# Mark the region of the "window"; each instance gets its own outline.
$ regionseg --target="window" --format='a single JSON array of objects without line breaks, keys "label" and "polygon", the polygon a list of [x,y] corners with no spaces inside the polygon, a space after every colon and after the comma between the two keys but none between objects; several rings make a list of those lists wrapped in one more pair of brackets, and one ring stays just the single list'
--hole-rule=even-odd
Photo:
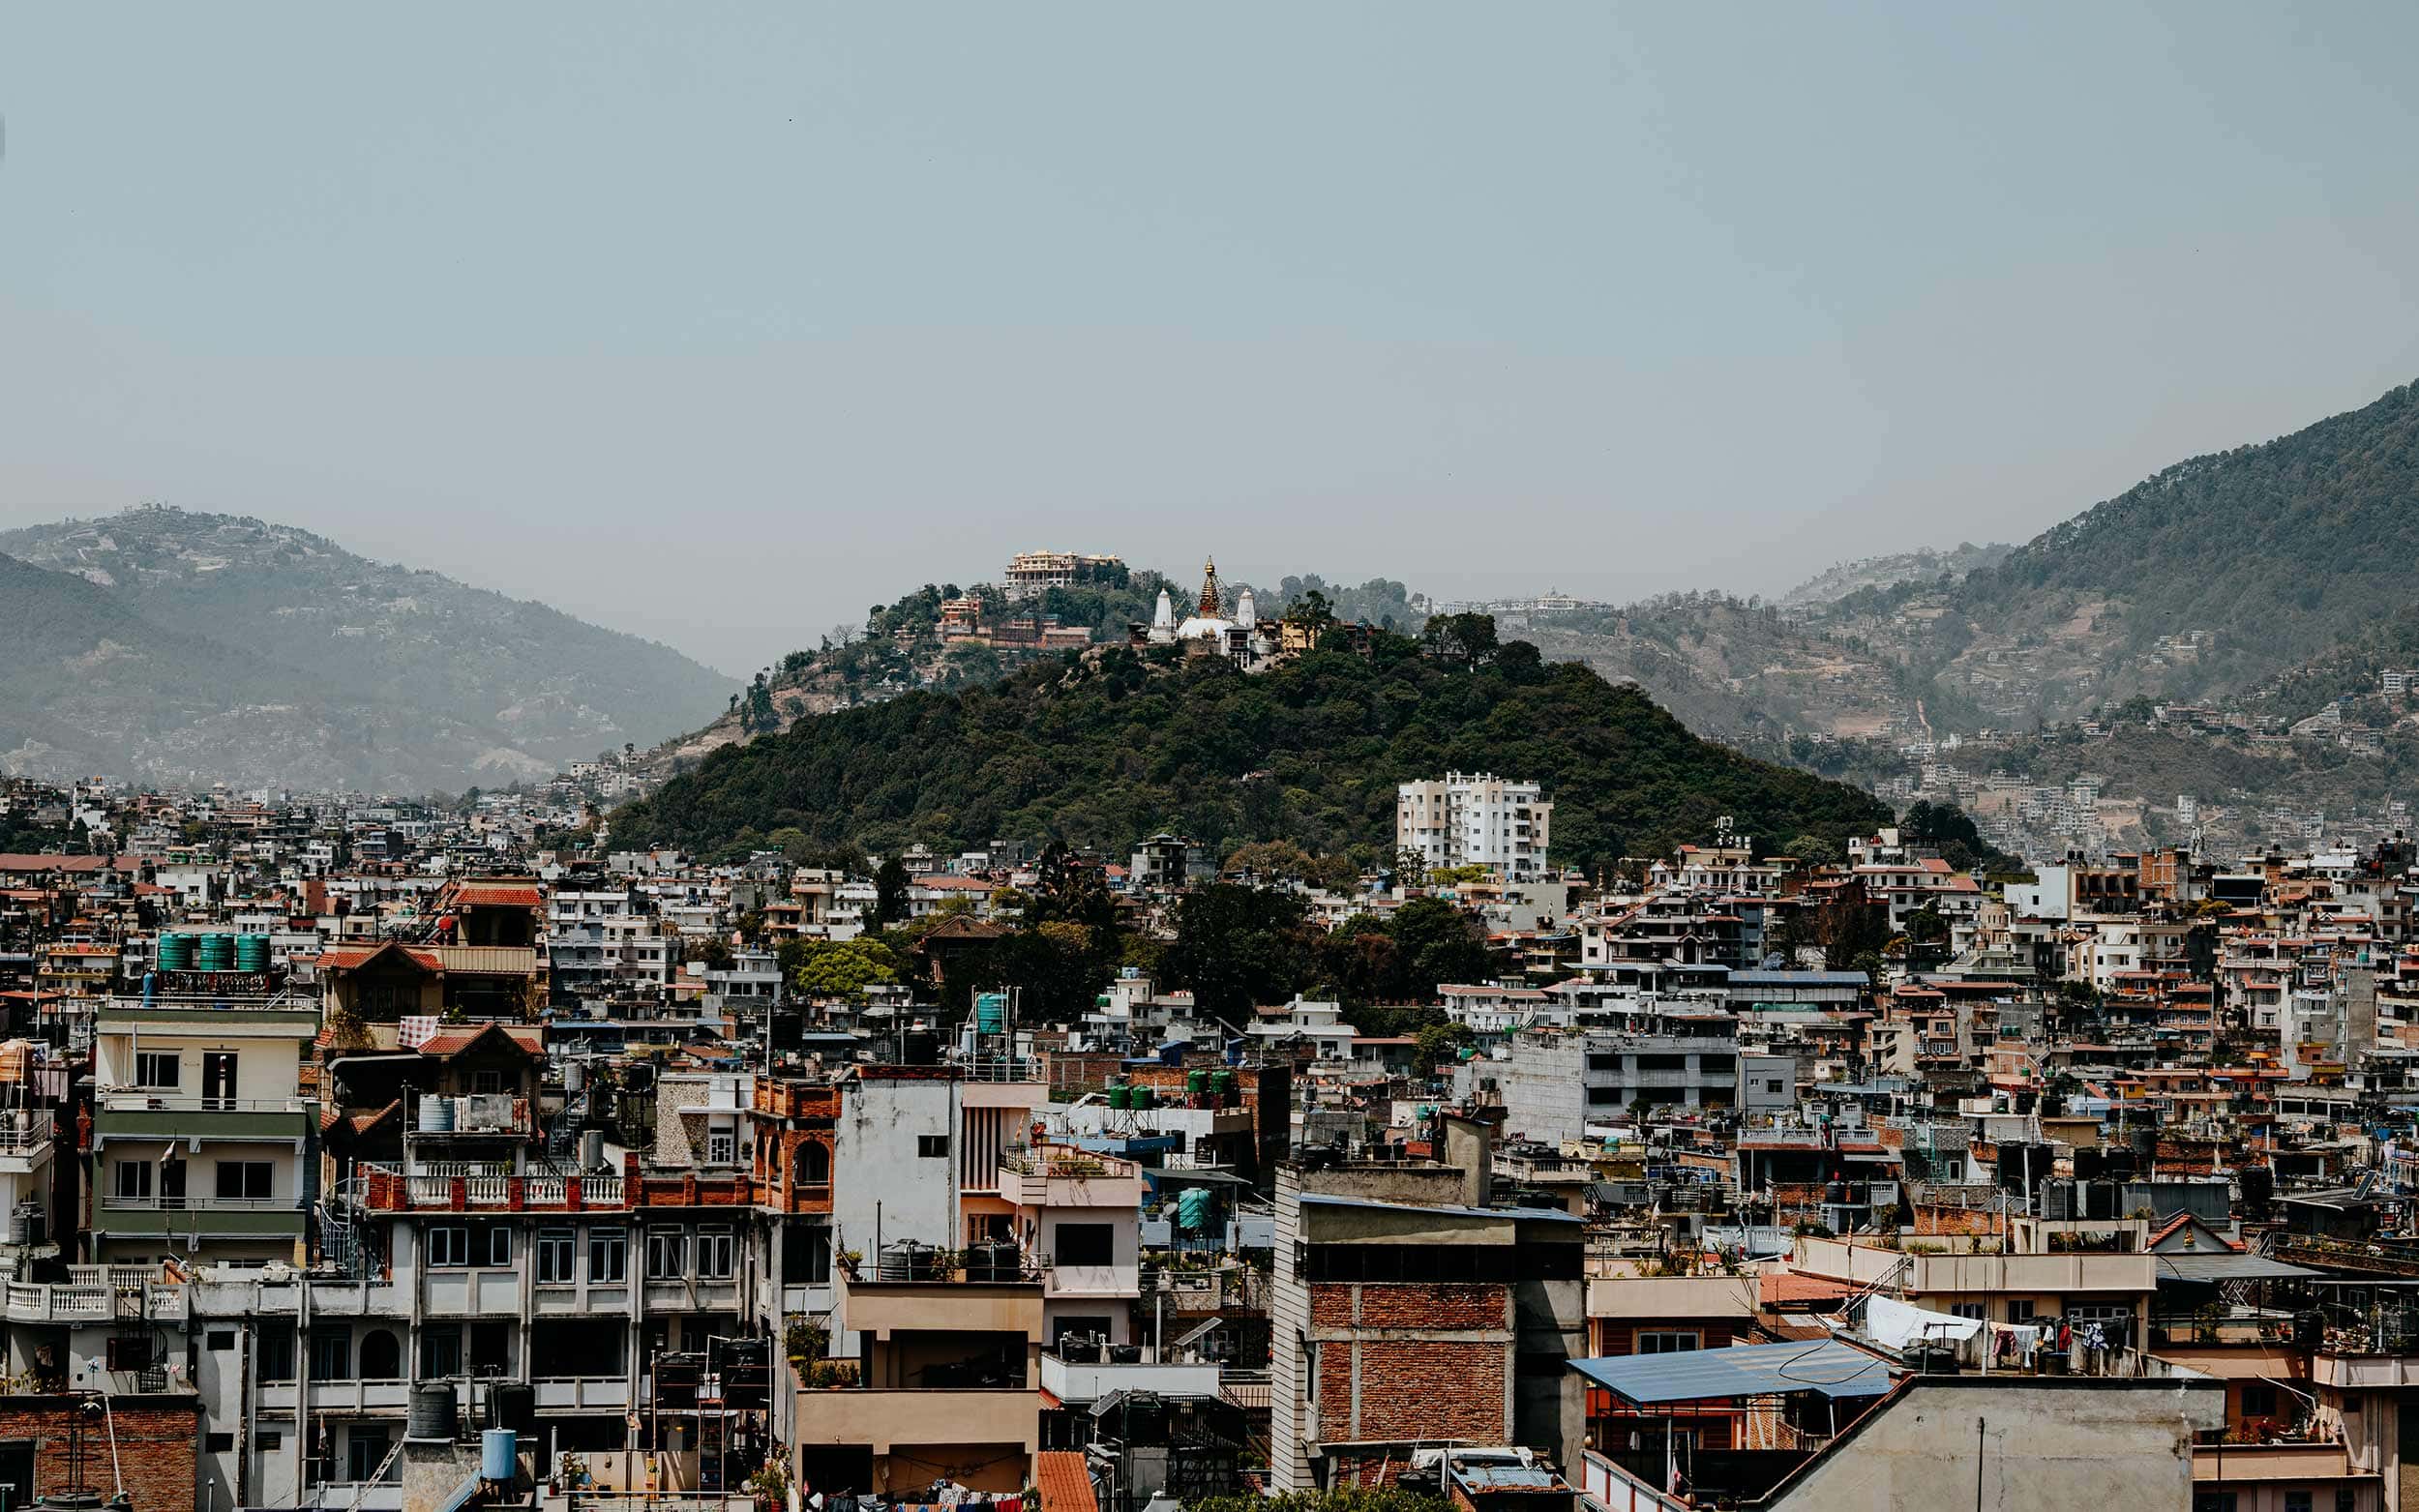
[{"label": "window", "polygon": [[149,1335],[111,1337],[106,1341],[105,1365],[110,1372],[139,1372],[151,1366],[155,1359],[155,1340]]},{"label": "window", "polygon": [[949,1138],[945,1135],[919,1135],[917,1139],[917,1156],[925,1158],[945,1158],[949,1153]]},{"label": "window", "polygon": [[2240,1389],[2240,1416],[2247,1418],[2274,1418],[2277,1414],[2277,1392],[2273,1385],[2260,1382],[2246,1382]]},{"label": "window", "polygon": [[477,1263],[493,1267],[506,1267],[512,1263],[512,1230],[507,1225],[495,1224],[474,1233],[474,1239],[478,1241],[473,1253],[478,1257]]},{"label": "window", "polygon": [[2284,1493],[2284,1512],[2313,1512],[2313,1494],[2306,1490],[2289,1490]]},{"label": "window", "polygon": [[493,1095],[501,1093],[503,1089],[502,1071],[493,1068],[474,1070],[471,1077],[471,1095]]},{"label": "window", "polygon": [[2356,1512],[2357,1502],[2357,1495],[2354,1489],[2349,1487],[2338,1487],[2335,1494],[2335,1512]]},{"label": "window", "polygon": [[382,1471],[395,1472],[387,1463],[392,1443],[386,1429],[374,1429],[356,1425],[348,1433],[347,1479],[354,1483],[379,1480]]},{"label": "window", "polygon": [[234,1435],[230,1432],[212,1432],[205,1435],[203,1448],[205,1453],[228,1453],[234,1449]]},{"label": "window", "polygon": [[360,1376],[366,1380],[389,1380],[401,1379],[403,1373],[402,1348],[396,1334],[387,1329],[376,1329],[363,1335],[359,1352]]},{"label": "window", "polygon": [[148,1201],[153,1196],[153,1163],[146,1159],[119,1160],[114,1166],[111,1193],[114,1200],[121,1201]]},{"label": "window", "polygon": [[463,1341],[460,1324],[424,1324],[421,1336],[421,1378],[451,1378],[463,1374]]},{"label": "window", "polygon": [[572,1230],[540,1230],[535,1240],[538,1282],[548,1284],[567,1284],[574,1281],[576,1236]]},{"label": "window", "polygon": [[256,1429],[254,1432],[254,1441],[257,1448],[265,1453],[276,1453],[282,1449],[283,1441],[283,1432],[278,1430]]},{"label": "window", "polygon": [[1635,1337],[1635,1352],[1641,1355],[1699,1350],[1702,1347],[1702,1335],[1699,1331],[1659,1330],[1638,1332]]},{"label": "window", "polygon": [[172,1090],[178,1087],[180,1081],[181,1057],[177,1052],[138,1052],[135,1056],[135,1082],[138,1086],[150,1089]]},{"label": "window", "polygon": [[1951,1316],[1960,1319],[1979,1321],[1986,1319],[1986,1304],[1976,1302],[1961,1302],[1953,1304],[1950,1309]]},{"label": "window", "polygon": [[258,1337],[258,1371],[262,1380],[277,1382],[292,1381],[295,1374],[295,1335],[289,1323],[262,1324]]},{"label": "window", "polygon": [[1054,1228],[1055,1263],[1061,1266],[1102,1266],[1114,1263],[1114,1226],[1109,1224],[1060,1222]]},{"label": "window", "polygon": [[2007,1320],[2010,1324],[2018,1325],[2030,1323],[2035,1317],[2036,1305],[2031,1299],[2012,1299],[2007,1304]]},{"label": "window", "polygon": [[2235,1492],[2196,1491],[2193,1497],[2193,1512],[2237,1512],[2237,1497]]},{"label": "window", "polygon": [[264,1161],[222,1161],[216,1167],[216,1198],[224,1201],[267,1201],[271,1196],[273,1165]]},{"label": "window", "polygon": [[429,1263],[432,1267],[459,1268],[469,1265],[469,1230],[464,1226],[450,1226],[432,1227],[428,1231],[430,1257]]},{"label": "window", "polygon": [[781,1256],[783,1285],[791,1286],[828,1285],[831,1271],[831,1248],[830,1231],[826,1227],[791,1227],[783,1236]]},{"label": "window", "polygon": [[735,1134],[731,1130],[717,1129],[708,1132],[706,1160],[708,1165],[730,1165],[735,1161]]},{"label": "window", "polygon": [[310,1374],[314,1380],[343,1380],[352,1379],[349,1329],[341,1328],[314,1329],[310,1343]]},{"label": "window", "polygon": [[697,1266],[699,1277],[706,1279],[728,1279],[735,1273],[735,1250],[733,1230],[724,1228],[709,1228],[699,1230],[697,1237]]},{"label": "window", "polygon": [[830,1150],[828,1145],[818,1140],[811,1139],[797,1145],[794,1160],[795,1180],[797,1184],[809,1186],[828,1185],[830,1181]]},{"label": "window", "polygon": [[625,1280],[627,1265],[627,1233],[625,1230],[598,1228],[589,1230],[588,1279],[592,1283],[617,1283]]},{"label": "window", "polygon": [[647,1229],[645,1242],[646,1276],[651,1280],[680,1279],[687,1273],[687,1235],[685,1230],[665,1228]]},{"label": "window", "polygon": [[235,1349],[236,1335],[232,1329],[208,1331],[205,1336],[205,1348],[213,1352]]}]

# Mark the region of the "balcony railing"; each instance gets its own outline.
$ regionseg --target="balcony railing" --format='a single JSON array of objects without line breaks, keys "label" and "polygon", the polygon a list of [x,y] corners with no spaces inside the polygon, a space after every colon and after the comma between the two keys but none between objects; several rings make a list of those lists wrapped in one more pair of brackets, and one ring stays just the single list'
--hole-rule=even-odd
[{"label": "balcony railing", "polygon": [[297,1197],[228,1198],[195,1195],[133,1195],[104,1194],[101,1205],[105,1210],[134,1211],[297,1211],[303,1205]]},{"label": "balcony railing", "polygon": [[212,1096],[171,1090],[117,1087],[101,1089],[96,1100],[105,1112],[276,1112],[302,1113],[310,1109],[310,1100],[297,1096],[265,1099]]}]

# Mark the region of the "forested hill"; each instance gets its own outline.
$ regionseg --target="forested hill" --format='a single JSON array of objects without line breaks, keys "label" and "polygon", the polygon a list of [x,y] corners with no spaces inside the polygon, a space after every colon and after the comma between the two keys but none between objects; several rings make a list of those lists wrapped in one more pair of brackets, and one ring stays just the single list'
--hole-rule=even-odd
[{"label": "forested hill", "polygon": [[2045,604],[2111,603],[2121,622],[2120,653],[2138,652],[2161,637],[2204,630],[2215,635],[2214,651],[2202,657],[2205,683],[2237,688],[2318,654],[2404,608],[2419,548],[2419,383],[2397,388],[2362,409],[2337,415],[2280,439],[2184,460],[2037,538],[1964,582],[1958,608],[1975,620]]},{"label": "forested hill", "polygon": [[1612,686],[1584,666],[1542,664],[1532,647],[1513,642],[1477,669],[1422,656],[1414,640],[1381,633],[1369,657],[1326,649],[1264,673],[1246,675],[1221,660],[1173,661],[1115,646],[1083,658],[1027,667],[1000,683],[839,711],[740,748],[726,748],[612,817],[613,846],[676,845],[709,856],[764,843],[778,831],[886,853],[917,842],[947,850],[1004,837],[1117,851],[1161,828],[1218,845],[1278,840],[1372,864],[1391,856],[1396,783],[1460,768],[1540,781],[1554,801],[1553,859],[1589,869],[1710,835],[1721,815],[1775,850],[1802,833],[1836,841],[1890,819],[1889,811],[1867,793],[1699,740],[1634,688]]}]

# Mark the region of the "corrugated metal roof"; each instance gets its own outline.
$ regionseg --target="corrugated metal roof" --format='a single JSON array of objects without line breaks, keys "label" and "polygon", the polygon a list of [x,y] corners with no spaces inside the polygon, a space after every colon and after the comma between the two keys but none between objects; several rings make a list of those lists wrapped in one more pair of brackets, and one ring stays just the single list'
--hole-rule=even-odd
[{"label": "corrugated metal roof", "polygon": [[1891,1389],[1890,1370],[1881,1359],[1834,1338],[1811,1344],[1789,1343],[1570,1361],[1571,1367],[1592,1381],[1636,1406],[1814,1391],[1833,1398],[1877,1396]]},{"label": "corrugated metal roof", "polygon": [[2208,1283],[2247,1280],[2316,1279],[2326,1273],[2247,1253],[2223,1252],[2159,1254],[2159,1278]]}]

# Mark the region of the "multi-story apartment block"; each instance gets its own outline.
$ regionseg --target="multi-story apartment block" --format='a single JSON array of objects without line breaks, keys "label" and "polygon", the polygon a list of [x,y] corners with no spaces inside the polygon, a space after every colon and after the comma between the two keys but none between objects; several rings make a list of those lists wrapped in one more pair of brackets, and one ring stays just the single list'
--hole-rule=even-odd
[{"label": "multi-story apartment block", "polygon": [[164,996],[112,1000],[97,1012],[94,1055],[95,1095],[84,1232],[90,1260],[106,1262],[187,1261],[300,1262],[307,1258],[307,1227],[314,1190],[315,1099],[304,1090],[303,1077],[319,1026],[319,1012],[307,998],[284,994],[252,1000]]},{"label": "multi-story apartment block", "polygon": [[1124,565],[1119,556],[1044,550],[1021,552],[1014,554],[1004,571],[1004,592],[1011,602],[1035,597],[1051,588],[1071,586],[1083,581],[1115,579],[1122,574]]},{"label": "multi-story apartment block", "polygon": [[1546,869],[1552,807],[1538,784],[1505,780],[1491,774],[1451,772],[1443,780],[1399,784],[1395,832],[1396,849],[1420,851],[1431,870],[1482,864],[1508,880],[1532,880],[1542,876]]}]

